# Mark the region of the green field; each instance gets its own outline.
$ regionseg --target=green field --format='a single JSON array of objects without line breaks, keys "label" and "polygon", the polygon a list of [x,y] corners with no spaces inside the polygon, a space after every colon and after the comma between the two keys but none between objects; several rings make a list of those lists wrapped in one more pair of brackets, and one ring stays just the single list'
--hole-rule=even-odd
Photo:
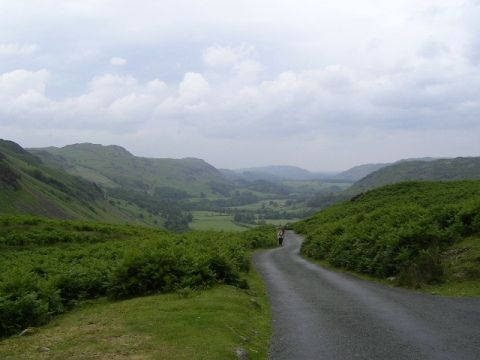
[{"label": "green field", "polygon": [[197,230],[207,230],[230,231],[243,231],[249,228],[247,227],[238,225],[233,222],[233,215],[221,214],[216,212],[208,211],[192,211],[193,217],[193,222],[189,225],[192,229]]},{"label": "green field", "polygon": [[278,210],[286,210],[287,208],[285,204],[286,200],[284,199],[271,199],[267,200],[263,200],[253,203],[245,205],[233,207],[237,209],[250,210],[261,210],[262,208]]}]

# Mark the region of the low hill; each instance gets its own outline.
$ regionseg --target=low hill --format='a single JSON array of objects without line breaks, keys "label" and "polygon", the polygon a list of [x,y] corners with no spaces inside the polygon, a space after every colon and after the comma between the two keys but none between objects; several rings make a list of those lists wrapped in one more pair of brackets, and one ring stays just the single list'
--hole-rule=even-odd
[{"label": "low hill", "polygon": [[480,179],[480,157],[467,157],[465,158],[426,160],[415,160],[401,161],[382,168],[368,175],[364,178],[356,182],[348,191],[351,194],[357,193],[385,185],[404,181],[421,180],[457,180]]},{"label": "low hill", "polygon": [[61,218],[92,219],[113,222],[127,222],[148,224],[149,222],[139,218],[139,209],[133,206],[118,206],[115,200],[107,199],[102,189],[94,183],[46,165],[39,157],[33,155],[14,142],[6,140],[0,140],[0,214],[33,214]]},{"label": "low hill", "polygon": [[224,193],[229,191],[232,186],[229,180],[214,167],[202,160],[194,158],[174,159],[158,159],[139,157],[135,156],[122,147],[114,145],[106,146],[95,144],[83,143],[65,146],[61,148],[52,147],[29,150],[50,165],[60,167],[71,174],[77,175],[106,187],[119,187],[136,190],[153,191],[158,187],[169,187],[185,191],[193,195],[199,195],[203,193]]},{"label": "low hill", "polygon": [[356,166],[342,172],[334,176],[334,178],[353,182],[357,181],[374,172],[386,166],[391,165],[388,163],[380,163],[376,164],[365,164]]},{"label": "low hill", "polygon": [[447,288],[456,289],[464,287],[467,293],[473,291],[476,295],[480,295],[480,202],[480,181],[453,181],[449,182],[410,182],[391,185],[369,191],[350,200],[330,207],[295,225],[295,230],[305,235],[306,239],[302,247],[302,253],[309,257],[326,261],[334,266],[382,278],[389,278],[402,285],[419,286],[426,284],[446,284]]}]

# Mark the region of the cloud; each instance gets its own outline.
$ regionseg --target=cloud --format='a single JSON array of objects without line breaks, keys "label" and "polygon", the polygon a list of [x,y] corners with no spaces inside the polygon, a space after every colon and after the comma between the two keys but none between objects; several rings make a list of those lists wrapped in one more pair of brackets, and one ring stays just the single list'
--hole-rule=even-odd
[{"label": "cloud", "polygon": [[33,92],[41,94],[44,94],[47,83],[50,77],[50,73],[44,69],[37,71],[29,71],[20,69],[9,72],[0,75],[0,96],[5,99],[13,99],[24,94]]},{"label": "cloud", "polygon": [[123,58],[119,57],[112,57],[110,60],[110,64],[114,66],[123,66],[127,64],[127,60]]},{"label": "cloud", "polygon": [[38,46],[35,44],[26,44],[10,43],[8,44],[0,44],[0,56],[28,55],[35,53],[38,49]]},{"label": "cloud", "polygon": [[186,101],[195,101],[201,98],[209,92],[210,87],[207,81],[201,74],[197,73],[190,72],[185,74],[183,79],[179,85],[179,94],[180,98]]},{"label": "cloud", "polygon": [[[85,1],[81,2],[45,0],[47,5],[18,0],[2,7],[0,61],[0,127],[14,135],[29,127],[33,136],[39,134],[64,133],[64,141],[55,136],[57,143],[87,140],[130,142],[133,151],[151,146],[151,154],[208,156],[228,164],[226,153],[246,165],[251,161],[273,162],[275,156],[316,166],[331,161],[318,154],[333,153],[332,159],[346,164],[388,155],[377,149],[401,156],[402,146],[405,153],[414,148],[423,153],[429,149],[416,141],[431,144],[432,154],[479,149],[473,139],[480,136],[478,115],[480,111],[480,37],[478,1],[440,0],[380,2],[376,0],[314,1],[257,1],[227,2],[218,0],[194,1],[166,1],[140,0],[141,7],[122,0]],[[452,151],[447,141],[435,141],[428,138],[447,139],[449,134],[454,138]],[[30,45],[32,32],[42,51],[38,54],[38,45]],[[157,142],[164,132],[168,140]],[[465,133],[465,145],[459,140]],[[291,145],[293,155],[285,148]]]},{"label": "cloud", "polygon": [[419,48],[418,53],[421,56],[428,59],[429,58],[434,58],[450,52],[449,48],[444,44],[440,42],[434,40],[430,40],[428,41],[427,41]]},{"label": "cloud", "polygon": [[253,51],[253,47],[244,44],[238,47],[222,46],[217,45],[209,47],[203,51],[203,59],[205,63],[209,66],[225,66],[234,65],[246,59],[249,59]]},{"label": "cloud", "polygon": [[[45,70],[36,71],[18,70],[0,75],[0,97],[4,102],[8,118],[17,121],[31,117],[42,120],[36,125],[46,127],[82,128],[86,126],[118,132],[138,130],[146,126],[159,126],[174,122],[176,127],[194,129],[202,136],[227,139],[251,137],[272,137],[291,138],[297,136],[312,136],[319,133],[335,135],[342,133],[353,134],[366,127],[380,129],[452,128],[470,126],[477,118],[480,87],[480,70],[464,63],[460,67],[451,52],[446,52],[441,57],[416,55],[401,68],[379,72],[366,71],[343,65],[331,65],[308,70],[281,72],[270,78],[257,79],[257,74],[262,65],[251,59],[253,47],[242,46],[208,47],[203,53],[203,60],[209,58],[203,72],[186,72],[178,82],[168,85],[160,79],[141,81],[132,75],[106,74],[92,78],[85,93],[63,99],[54,99],[45,95],[51,74]],[[247,80],[249,72],[255,75]],[[228,64],[230,71],[222,69]]]}]

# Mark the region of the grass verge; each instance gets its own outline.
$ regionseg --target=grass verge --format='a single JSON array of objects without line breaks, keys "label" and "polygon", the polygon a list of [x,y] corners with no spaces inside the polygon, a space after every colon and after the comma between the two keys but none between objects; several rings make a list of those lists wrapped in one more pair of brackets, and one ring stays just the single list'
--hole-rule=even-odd
[{"label": "grass verge", "polygon": [[270,310],[263,283],[253,268],[247,276],[250,290],[243,290],[227,285],[217,286],[210,290],[200,291],[183,290],[177,293],[150,296],[115,302],[100,300],[89,302],[69,313],[58,317],[49,324],[36,329],[32,335],[11,337],[0,342],[0,358],[5,360],[28,359],[196,359],[236,359],[235,350],[241,347],[247,351],[250,359],[266,359],[271,332],[270,317]]}]

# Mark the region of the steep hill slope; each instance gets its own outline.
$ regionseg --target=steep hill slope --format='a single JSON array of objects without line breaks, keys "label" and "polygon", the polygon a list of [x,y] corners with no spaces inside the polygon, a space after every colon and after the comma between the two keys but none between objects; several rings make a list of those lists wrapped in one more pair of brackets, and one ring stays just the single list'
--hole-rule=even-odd
[{"label": "steep hill slope", "polygon": [[480,157],[469,157],[467,158],[443,159],[432,160],[428,161],[424,160],[415,160],[401,161],[382,168],[368,175],[354,184],[348,191],[350,193],[357,193],[385,185],[404,181],[419,180],[457,180],[480,179]]},{"label": "steep hill slope", "polygon": [[49,167],[39,158],[33,155],[14,142],[6,140],[0,140],[0,214],[32,214],[63,218],[93,219],[111,222],[136,222],[145,224],[149,222],[139,218],[139,209],[133,206],[117,207],[117,202],[111,199],[107,200],[103,190],[94,183],[69,174],[61,170]]},{"label": "steep hill slope", "polygon": [[480,295],[480,203],[480,181],[453,181],[451,182],[410,182],[391,185],[369,191],[350,200],[323,210],[311,218],[296,224],[295,229],[307,236],[302,248],[303,254],[313,258],[325,260],[335,266],[383,278],[394,277],[401,285],[420,286],[424,284],[446,284],[453,289],[465,287],[467,293]]},{"label": "steep hill slope", "polygon": [[51,165],[60,166],[68,172],[82,177],[107,187],[119,187],[141,190],[152,191],[157,187],[169,187],[183,190],[193,195],[198,195],[202,193],[215,193],[228,191],[231,186],[230,182],[214,167],[202,160],[194,158],[174,159],[159,159],[136,157],[122,147],[113,145],[107,146],[87,143],[70,145],[60,148],[51,147],[40,149],[29,149],[32,153],[38,156]]}]

